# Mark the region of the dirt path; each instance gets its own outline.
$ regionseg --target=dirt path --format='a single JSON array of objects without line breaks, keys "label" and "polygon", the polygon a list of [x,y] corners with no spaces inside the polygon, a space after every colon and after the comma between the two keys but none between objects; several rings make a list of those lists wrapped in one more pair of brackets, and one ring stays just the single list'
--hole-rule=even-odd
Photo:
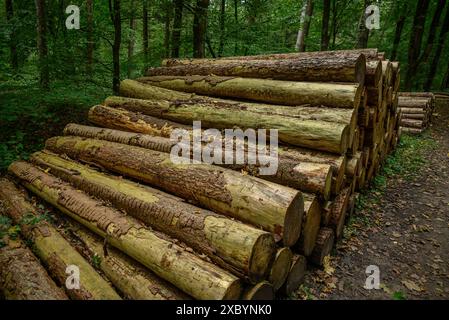
[{"label": "dirt path", "polygon": [[[346,237],[339,242],[329,264],[322,270],[315,269],[307,275],[305,283],[297,293],[297,298],[312,299],[449,299],[449,105],[444,108],[440,106],[436,111],[434,124],[430,131],[430,137],[437,142],[436,147],[424,155],[425,161],[421,169],[416,171],[412,179],[407,179],[401,176],[388,177],[386,187],[383,193],[370,195],[369,204],[357,212],[355,217],[356,223],[352,223],[345,231]],[[367,279],[366,268],[371,265],[379,266],[380,275],[380,289],[367,290],[363,288]]]}]

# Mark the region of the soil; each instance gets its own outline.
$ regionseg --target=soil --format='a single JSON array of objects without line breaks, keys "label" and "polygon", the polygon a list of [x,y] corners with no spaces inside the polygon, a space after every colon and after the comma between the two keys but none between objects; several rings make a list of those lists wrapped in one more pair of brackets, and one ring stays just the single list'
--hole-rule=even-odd
[{"label": "soil", "polygon": [[[311,299],[449,299],[449,105],[445,106],[437,106],[430,134],[438,143],[438,147],[425,155],[426,161],[422,168],[411,181],[400,177],[389,178],[385,192],[381,196],[379,202],[371,207],[360,210],[354,214],[367,216],[368,223],[351,226],[356,228],[356,235],[342,240],[338,243],[330,260],[323,269],[311,269],[306,278],[304,285],[297,292],[297,298]],[[366,268],[371,265],[379,267],[380,287],[369,290],[364,288],[367,278],[372,272],[366,274]]]}]

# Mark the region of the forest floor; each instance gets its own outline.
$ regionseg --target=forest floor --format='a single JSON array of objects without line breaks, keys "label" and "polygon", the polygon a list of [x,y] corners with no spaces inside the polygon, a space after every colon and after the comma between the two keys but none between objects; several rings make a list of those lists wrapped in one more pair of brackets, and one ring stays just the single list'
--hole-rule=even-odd
[{"label": "forest floor", "polygon": [[[322,269],[312,269],[306,276],[305,284],[295,293],[295,298],[302,299],[449,299],[449,105],[436,107],[433,124],[428,132],[418,137],[403,136],[400,146],[389,158],[383,169],[376,178],[372,187],[360,197],[356,212],[350,219],[345,229],[344,236],[337,245],[331,257]],[[379,267],[380,283],[379,289],[365,289],[366,278],[373,273],[366,273],[366,268],[371,265]]]}]

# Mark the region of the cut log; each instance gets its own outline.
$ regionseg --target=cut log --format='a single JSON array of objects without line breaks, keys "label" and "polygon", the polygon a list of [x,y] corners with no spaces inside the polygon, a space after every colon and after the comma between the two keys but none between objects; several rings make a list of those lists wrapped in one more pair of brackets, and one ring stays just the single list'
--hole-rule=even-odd
[{"label": "cut log", "polygon": [[272,284],[274,291],[278,291],[282,286],[286,280],[291,266],[292,260],[293,255],[291,251],[288,247],[284,247],[279,249],[278,250],[275,258],[271,267],[270,272],[268,277],[268,281]]},{"label": "cut log", "polygon": [[424,127],[423,122],[422,120],[408,119],[402,118],[400,122],[400,125],[403,127],[417,128],[419,129]]},{"label": "cut log", "polygon": [[364,55],[356,53],[349,53],[342,56],[334,55],[327,55],[317,56],[312,59],[306,57],[284,60],[245,60],[243,64],[241,60],[222,60],[218,63],[210,63],[190,65],[181,65],[168,68],[151,68],[146,71],[146,76],[173,76],[204,75],[233,76],[255,78],[269,78],[277,80],[304,81],[311,81],[348,82],[357,83],[363,86],[365,74],[365,66],[366,60]]},{"label": "cut log", "polygon": [[230,170],[207,164],[176,164],[171,161],[170,154],[106,141],[73,137],[57,137],[47,140],[46,147],[51,151],[84,161],[96,164],[108,169],[148,183],[173,194],[200,204],[205,207],[210,209],[263,228],[280,236],[286,246],[291,246],[299,236],[303,211],[303,199],[299,191]]},{"label": "cut log", "polygon": [[314,265],[323,266],[324,258],[330,254],[332,250],[334,242],[334,231],[329,228],[321,228],[319,232],[314,250],[309,259]]},{"label": "cut log", "polygon": [[334,230],[336,238],[338,239],[342,236],[347,208],[349,200],[351,187],[347,187],[341,191],[341,193],[337,196],[333,202],[332,212],[329,226]]},{"label": "cut log", "polygon": [[[3,203],[3,210],[15,223],[21,226],[21,231],[23,236],[34,244],[36,254],[44,264],[52,277],[59,285],[64,287],[68,296],[72,299],[81,300],[117,300],[121,298],[115,291],[75,249],[58,233],[57,229],[45,220],[36,207],[27,200],[27,195],[25,191],[17,187],[9,180],[1,179],[0,198]],[[66,282],[68,275],[65,268],[73,264],[79,268],[80,280],[80,289],[70,289],[66,287]],[[11,168],[15,168],[17,163],[11,165]],[[24,221],[33,221],[33,223],[24,223]]]},{"label": "cut log", "polygon": [[273,286],[267,281],[263,281],[259,283],[246,289],[242,296],[243,300],[274,300],[275,296],[274,289],[273,291]]},{"label": "cut log", "polygon": [[[249,164],[246,156],[243,164],[225,164],[225,150],[223,150],[222,157],[222,163],[215,163],[217,165],[239,171],[243,170],[262,179],[274,182],[306,192],[314,193],[318,193],[324,197],[322,198],[329,199],[332,185],[332,174],[333,170],[329,164],[321,163],[315,163],[295,160],[288,157],[278,156],[277,160],[266,157],[269,164],[278,162],[278,169],[274,175],[261,175],[259,171],[260,167],[267,167],[259,162],[256,164]],[[172,149],[178,142],[172,140],[167,138],[127,132],[110,129],[99,128],[73,124],[68,124],[64,130],[64,135],[70,135],[103,140],[137,146],[157,151],[170,153]],[[190,148],[191,152],[189,156],[193,157],[193,148]],[[248,143],[245,146],[245,154],[248,150]],[[203,145],[202,151],[205,150]]]},{"label": "cut log", "polygon": [[284,105],[294,106],[308,104],[315,106],[323,106],[343,108],[352,108],[357,109],[359,104],[363,87],[353,84],[279,81],[266,79],[240,78],[230,77],[208,76],[156,76],[154,77],[148,77],[138,78],[137,81],[147,84],[168,89],[209,96],[235,98],[258,101]]},{"label": "cut log", "polygon": [[238,278],[214,265],[203,260],[182,247],[176,244],[167,236],[145,228],[141,223],[131,217],[124,215],[119,211],[105,205],[54,177],[25,162],[16,162],[9,166],[9,171],[17,177],[28,189],[89,229],[106,239],[113,246],[137,260],[158,275],[171,283],[186,293],[197,299],[237,299],[241,293],[241,284]]},{"label": "cut log", "polygon": [[423,129],[411,128],[405,127],[401,127],[402,132],[413,134],[419,134],[423,132]]},{"label": "cut log", "polygon": [[289,296],[303,283],[307,267],[307,261],[305,257],[301,255],[297,255],[295,254],[292,259],[292,263],[289,274],[286,281],[280,290],[284,295]]},{"label": "cut log", "polygon": [[187,295],[169,283],[160,278],[152,272],[137,262],[113,247],[109,247],[105,248],[103,239],[99,236],[73,222],[71,226],[75,235],[83,244],[87,250],[91,261],[95,259],[99,261],[98,266],[111,281],[123,294],[127,299],[144,300],[187,300],[192,298]]},{"label": "cut log", "polygon": [[248,275],[251,280],[256,282],[264,278],[269,270],[267,266],[271,263],[275,250],[275,243],[271,234],[203,209],[198,208],[157,190],[120,178],[104,174],[72,161],[68,161],[51,154],[39,152],[32,155],[32,161],[56,176],[68,182],[94,197],[98,197],[111,203],[116,207],[154,228],[184,242],[195,249],[207,254],[214,262],[240,276]]},{"label": "cut log", "polygon": [[413,114],[415,113],[405,114],[406,113],[402,114],[402,119],[413,119],[422,120],[422,122],[425,118],[425,114],[423,113],[419,113]]},{"label": "cut log", "polygon": [[355,156],[353,157],[349,157],[346,166],[346,170],[345,172],[347,176],[351,177],[358,176],[360,173],[361,169],[361,165],[360,158]]},{"label": "cut log", "polygon": [[323,226],[327,226],[330,222],[331,217],[332,209],[333,204],[332,201],[326,201],[323,205],[321,211],[321,225]]},{"label": "cut log", "polygon": [[4,236],[2,240],[3,244],[0,248],[0,293],[4,299],[9,300],[67,300],[68,298],[62,289],[57,286],[49,276],[46,271],[31,251],[20,238],[12,239]]},{"label": "cut log", "polygon": [[312,253],[320,227],[321,219],[321,207],[316,197],[312,195],[303,194],[304,198],[304,209],[305,207],[303,222],[303,226],[300,238],[298,242],[295,247],[299,252],[303,254],[307,257]]},{"label": "cut log", "polygon": [[365,86],[377,87],[382,77],[382,65],[380,61],[378,60],[372,60],[366,62],[366,71],[365,82]]},{"label": "cut log", "polygon": [[403,107],[399,107],[400,111],[401,111],[401,115],[408,114],[424,114],[428,111],[426,109],[420,108],[413,108]]}]

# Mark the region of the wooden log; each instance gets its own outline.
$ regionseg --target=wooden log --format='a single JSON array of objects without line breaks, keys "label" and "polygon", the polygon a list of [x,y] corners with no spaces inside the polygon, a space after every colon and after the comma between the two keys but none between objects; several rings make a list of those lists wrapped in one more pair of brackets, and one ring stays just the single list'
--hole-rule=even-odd
[{"label": "wooden log", "polygon": [[321,224],[322,226],[326,226],[329,225],[331,217],[332,212],[332,208],[333,204],[332,201],[327,201],[322,205],[321,214]]},{"label": "wooden log", "polygon": [[355,157],[349,157],[346,166],[346,170],[345,172],[347,176],[352,177],[360,175],[361,167],[360,157],[358,156],[359,157],[353,156]]},{"label": "wooden log", "polygon": [[6,236],[1,239],[3,243],[0,249],[0,292],[3,298],[7,300],[68,300],[68,298],[62,289],[57,286],[49,276],[46,271],[31,251],[19,237],[14,239]]},{"label": "wooden log", "polygon": [[385,86],[386,87],[390,86],[392,81],[392,66],[390,61],[382,61],[382,72],[383,82]]},{"label": "wooden log", "polygon": [[382,63],[378,60],[371,60],[366,62],[366,71],[365,82],[365,86],[377,87],[382,77]]},{"label": "wooden log", "polygon": [[402,132],[413,134],[419,134],[423,132],[425,130],[421,129],[405,127],[402,127],[400,128]]},{"label": "wooden log", "polygon": [[402,115],[405,114],[426,114],[427,112],[427,110],[423,108],[413,108],[403,107],[399,107],[400,110]]},{"label": "wooden log", "polygon": [[421,120],[410,119],[402,118],[400,122],[400,125],[403,127],[417,128],[419,129],[424,127],[423,121]]},{"label": "wooden log", "polygon": [[273,286],[267,281],[263,281],[246,289],[242,296],[243,300],[274,300],[275,296],[274,289],[273,291]]},{"label": "wooden log", "polygon": [[401,107],[410,108],[415,108],[428,109],[429,107],[429,102],[421,100],[417,100],[415,99],[411,100],[407,99],[405,100],[400,97],[399,98],[398,103],[398,107],[403,108]]},{"label": "wooden log", "polygon": [[208,255],[214,262],[240,276],[248,275],[251,281],[257,282],[265,277],[275,252],[275,243],[271,234],[203,209],[198,208],[172,196],[151,188],[140,185],[124,179],[104,174],[72,161],[68,161],[51,154],[39,152],[32,155],[32,162],[37,164],[52,174],[68,182],[92,196],[100,198],[111,203],[116,207],[154,228],[184,242],[195,249]]},{"label": "wooden log", "polygon": [[334,243],[334,231],[330,228],[325,227],[320,229],[316,242],[316,245],[310,257],[309,256],[309,261],[316,265],[321,266],[323,265],[324,259],[327,256],[331,253]]},{"label": "wooden log", "polygon": [[307,267],[307,261],[305,257],[301,255],[296,255],[296,253],[293,257],[291,266],[290,271],[287,278],[285,284],[281,287],[280,291],[287,296],[290,296],[304,281],[306,271]]},{"label": "wooden log", "polygon": [[366,57],[361,54],[355,53],[342,56],[334,55],[328,55],[318,56],[313,58],[305,57],[283,60],[222,60],[218,63],[210,63],[190,65],[180,65],[167,68],[149,68],[146,72],[145,76],[170,76],[177,75],[181,76],[194,75],[204,75],[233,76],[255,78],[269,78],[277,80],[332,82],[351,82],[363,85],[365,74],[365,69]]},{"label": "wooden log", "polygon": [[412,113],[408,114],[402,114],[402,119],[413,119],[420,120],[425,122],[427,119],[426,120],[426,115],[423,113]]},{"label": "wooden log", "polygon": [[176,244],[167,236],[145,228],[141,223],[131,217],[124,215],[119,211],[104,205],[76,189],[29,164],[24,162],[15,162],[9,167],[9,171],[13,174],[31,191],[64,213],[107,240],[110,244],[132,257],[150,269],[159,276],[170,282],[186,293],[197,299],[237,299],[241,293],[241,284],[238,278],[214,265],[203,260]]},{"label": "wooden log", "polygon": [[170,193],[200,204],[204,207],[252,224],[279,235],[287,246],[294,244],[300,233],[303,210],[303,202],[301,193],[296,190],[223,168],[203,163],[199,164],[176,164],[172,162],[169,154],[141,148],[105,141],[72,137],[57,137],[47,140],[46,147],[51,151],[84,161],[96,164],[108,169],[148,183]]},{"label": "wooden log", "polygon": [[[250,164],[246,156],[243,164],[225,164],[225,151],[223,148],[222,157],[222,163],[215,163],[217,165],[239,171],[243,170],[251,175],[297,189],[305,192],[318,193],[326,199],[330,198],[333,171],[330,164],[301,161],[278,155],[278,159],[266,159],[268,163],[278,162],[278,168],[274,175],[263,175],[259,174],[259,168],[268,166],[259,162],[255,164]],[[152,136],[144,134],[134,133],[102,128],[92,127],[74,124],[68,124],[64,130],[64,134],[83,137],[103,140],[137,146],[157,151],[169,153],[178,142],[168,138]],[[249,143],[244,146],[244,151],[247,152]],[[193,148],[192,146],[190,156],[193,157]],[[202,144],[202,150],[206,151],[205,146]]]},{"label": "wooden log", "polygon": [[[66,293],[71,299],[82,300],[119,300],[120,296],[115,291],[71,245],[71,244],[60,235],[56,228],[45,220],[36,207],[27,200],[27,195],[24,190],[17,187],[9,180],[1,179],[0,198],[3,203],[3,210],[15,223],[21,226],[21,233],[26,239],[34,244],[36,254],[46,267],[50,274],[60,286],[64,286]],[[71,289],[67,288],[66,283],[67,278],[66,269],[69,265],[74,265],[79,268],[80,280],[80,289]],[[9,167],[14,170],[19,163],[14,163]],[[33,221],[25,224],[24,221]]]},{"label": "wooden log", "polygon": [[333,202],[332,212],[329,226],[334,230],[336,239],[338,239],[342,236],[346,213],[350,195],[351,188],[347,187],[340,192],[337,196]]},{"label": "wooden log", "polygon": [[277,252],[269,273],[268,280],[272,285],[275,292],[279,290],[285,282],[289,273],[292,261],[293,255],[292,251],[288,247],[279,248]]},{"label": "wooden log", "polygon": [[357,108],[359,104],[363,87],[356,84],[348,84],[305,82],[280,81],[265,79],[242,78],[230,77],[208,76],[155,76],[135,79],[138,81],[147,84],[168,89],[209,96],[235,98],[258,101],[284,105],[297,106],[307,104],[314,106],[323,106],[343,108]]},{"label": "wooden log", "polygon": [[99,236],[84,228],[72,221],[71,226],[75,235],[82,243],[87,250],[90,260],[96,259],[98,266],[111,281],[115,287],[119,289],[126,298],[138,300],[187,300],[191,299],[190,297],[169,283],[160,278],[145,267],[113,247],[109,247],[105,248],[103,239]]},{"label": "wooden log", "polygon": [[305,211],[302,226],[302,230],[300,238],[298,242],[295,246],[295,249],[307,257],[312,253],[320,227],[321,219],[321,207],[318,202],[315,196],[303,194],[305,199],[304,204]]}]

